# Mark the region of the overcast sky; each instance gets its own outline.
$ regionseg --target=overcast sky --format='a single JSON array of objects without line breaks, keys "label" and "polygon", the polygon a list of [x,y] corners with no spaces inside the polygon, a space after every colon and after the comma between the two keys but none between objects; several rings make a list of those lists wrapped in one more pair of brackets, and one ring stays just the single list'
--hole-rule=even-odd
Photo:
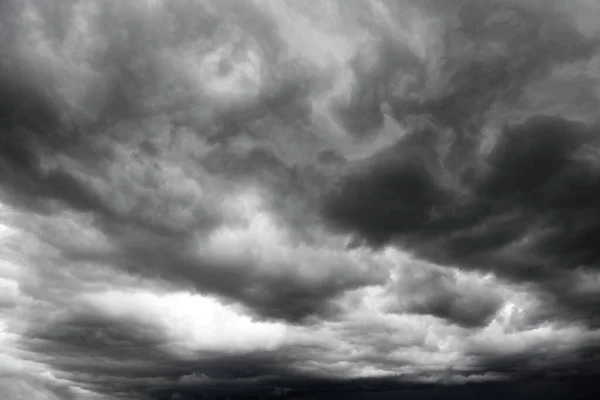
[{"label": "overcast sky", "polygon": [[281,398],[431,399],[568,398],[592,389],[600,369],[600,34],[600,1],[590,0],[5,0],[0,1],[0,398],[10,400],[190,400],[242,395]]}]

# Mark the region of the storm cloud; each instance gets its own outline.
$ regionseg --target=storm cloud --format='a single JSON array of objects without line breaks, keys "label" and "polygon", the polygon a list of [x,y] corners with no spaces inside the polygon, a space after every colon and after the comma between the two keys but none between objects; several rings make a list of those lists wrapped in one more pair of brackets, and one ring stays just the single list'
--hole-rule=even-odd
[{"label": "storm cloud", "polygon": [[0,3],[0,394],[11,399],[77,399],[318,398],[341,395],[353,398],[448,398],[561,396],[578,386],[592,392],[599,365],[600,252],[594,242],[600,231],[600,121],[598,111],[600,94],[599,7],[592,1],[355,1],[183,0],[89,1],[9,0]]}]

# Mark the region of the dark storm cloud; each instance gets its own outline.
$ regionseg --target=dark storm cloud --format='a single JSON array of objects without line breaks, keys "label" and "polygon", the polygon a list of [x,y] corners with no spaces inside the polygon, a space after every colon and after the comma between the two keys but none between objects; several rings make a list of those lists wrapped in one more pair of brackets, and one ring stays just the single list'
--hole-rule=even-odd
[{"label": "dark storm cloud", "polygon": [[575,383],[578,379],[583,383],[587,380],[598,375],[598,362],[600,354],[597,344],[591,343],[575,346],[566,343],[559,349],[555,349],[551,352],[545,343],[541,342],[527,351],[507,355],[474,353],[478,356],[480,361],[477,367],[482,370],[509,375],[517,381],[534,381],[542,382],[554,379]]},{"label": "dark storm cloud", "polygon": [[376,245],[392,242],[401,244],[421,257],[444,265],[449,264],[463,268],[491,271],[514,280],[544,283],[576,269],[595,270],[600,255],[592,244],[600,219],[596,207],[599,190],[598,168],[592,156],[598,149],[598,127],[554,117],[534,117],[520,125],[505,128],[491,151],[480,160],[472,152],[472,160],[466,159],[464,164],[478,166],[476,171],[458,169],[453,177],[458,183],[446,182],[441,165],[445,155],[437,156],[434,145],[423,147],[413,141],[424,141],[427,133],[416,132],[413,139],[398,143],[397,148],[374,157],[361,171],[342,180],[337,193],[330,197],[325,207],[325,214],[335,226],[357,232],[369,242]]},{"label": "dark storm cloud", "polygon": [[57,199],[66,202],[69,206],[84,210],[95,210],[102,207],[92,194],[65,171],[44,171],[42,165],[42,152],[55,151],[59,148],[65,148],[69,142],[65,126],[61,120],[58,108],[53,100],[25,78],[18,75],[17,71],[10,71],[5,68],[0,69],[0,129],[2,133],[0,151],[0,176],[5,188],[13,192],[14,197],[13,201],[34,207],[43,207],[44,198]]},{"label": "dark storm cloud", "polygon": [[419,265],[413,265],[407,275],[400,278],[390,290],[397,297],[396,312],[410,312],[419,314],[435,316],[468,328],[486,326],[492,318],[498,311],[502,304],[502,296],[490,285],[486,285],[477,280],[470,281],[466,280],[462,281],[448,271],[432,269]]},{"label": "dark storm cloud", "polygon": [[552,381],[540,379],[536,380],[526,380],[507,383],[490,383],[463,385],[395,384],[388,381],[367,380],[348,383],[339,383],[329,382],[291,385],[292,387],[281,387],[271,391],[251,390],[241,390],[237,391],[218,388],[212,390],[183,388],[179,390],[169,390],[156,393],[152,399],[161,400],[173,400],[178,399],[193,400],[209,398],[250,399],[255,397],[259,399],[283,399],[316,400],[335,398],[342,398],[356,400],[376,399],[381,400],[388,400],[400,398],[409,400],[450,399],[458,398],[475,400],[483,397],[491,399],[501,399],[510,398],[526,400],[536,396],[543,396],[543,398],[560,400],[567,397],[581,400],[595,398],[599,392],[593,377],[582,377],[580,378],[569,378]]},{"label": "dark storm cloud", "polygon": [[571,379],[552,381],[535,380],[510,383],[498,383],[463,385],[429,386],[401,389],[400,390],[392,388],[380,391],[352,392],[344,392],[334,391],[323,393],[306,393],[294,398],[301,400],[322,400],[333,397],[341,397],[353,400],[364,400],[368,399],[381,400],[388,400],[400,398],[410,400],[426,400],[433,399],[437,400],[458,398],[463,399],[476,400],[484,397],[488,399],[504,399],[509,398],[523,400],[538,396],[548,399],[560,399],[567,398],[584,399],[593,398],[597,395],[598,390],[593,378]]},{"label": "dark storm cloud", "polygon": [[[0,376],[0,397],[55,399],[193,399],[225,394],[288,398],[344,395],[394,397],[381,391],[405,389],[396,395],[409,398],[472,396],[491,392],[518,398],[521,389],[480,387],[482,391],[435,385],[503,379],[537,379],[597,373],[598,288],[595,283],[599,253],[594,240],[600,230],[599,126],[556,116],[535,116],[524,107],[515,114],[530,118],[507,125],[495,139],[482,126],[513,121],[502,111],[518,103],[557,66],[588,62],[597,47],[551,7],[539,8],[536,2],[346,2],[328,2],[308,8],[296,2],[207,1],[61,2],[34,0],[0,2],[0,237],[3,248],[0,261],[0,306]],[[394,244],[436,265],[395,257]],[[325,190],[342,171],[343,176],[331,194]],[[399,142],[386,147],[386,134]],[[356,237],[344,248],[347,232]],[[547,393],[535,387],[524,392]]]},{"label": "dark storm cloud", "polygon": [[[484,138],[483,124],[497,106],[521,98],[528,82],[538,80],[557,65],[589,59],[597,51],[597,42],[586,39],[571,22],[550,8],[541,11],[535,4],[467,2],[455,10],[436,10],[456,17],[443,31],[444,49],[438,71],[440,81],[436,89],[425,88],[426,78],[413,74],[416,91],[407,87],[386,98],[396,119],[403,121],[414,114],[427,120],[414,126],[411,133],[396,144],[355,165],[325,200],[324,214],[334,228],[357,234],[352,246],[360,245],[362,239],[375,247],[396,242],[420,257],[440,264],[493,272],[519,282],[534,282],[554,299],[539,319],[550,318],[552,313],[571,319],[583,318],[594,325],[596,301],[594,293],[584,293],[575,288],[559,289],[574,268],[593,269],[597,263],[597,255],[591,242],[596,233],[597,168],[590,158],[597,148],[597,126],[544,115],[530,116],[528,120],[504,127],[492,150],[485,149],[490,138]],[[433,307],[430,313],[450,315],[452,302],[443,302],[445,310]]]}]

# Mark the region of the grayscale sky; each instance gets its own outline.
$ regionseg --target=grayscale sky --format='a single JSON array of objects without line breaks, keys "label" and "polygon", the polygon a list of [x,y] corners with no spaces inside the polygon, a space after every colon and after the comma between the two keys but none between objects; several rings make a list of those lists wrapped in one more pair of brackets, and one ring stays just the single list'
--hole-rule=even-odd
[{"label": "grayscale sky", "polygon": [[0,398],[10,400],[191,400],[217,397],[403,399],[498,398],[574,398],[576,390],[592,390],[600,366],[600,4],[598,0],[5,0],[0,2]]}]

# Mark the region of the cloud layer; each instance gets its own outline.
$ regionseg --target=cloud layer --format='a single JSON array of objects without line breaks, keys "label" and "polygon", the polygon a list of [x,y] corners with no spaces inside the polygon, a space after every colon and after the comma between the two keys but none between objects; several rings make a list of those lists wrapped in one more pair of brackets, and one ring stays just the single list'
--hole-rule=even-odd
[{"label": "cloud layer", "polygon": [[257,0],[183,0],[89,1],[9,0],[0,4],[0,394],[12,399],[191,399],[225,395],[311,398],[345,392],[373,396],[395,389],[410,399],[448,389],[462,396],[513,389],[516,397],[532,393],[561,393],[554,380],[585,383],[598,372],[600,274],[595,239],[600,230],[599,37],[600,7],[591,1],[386,1],[382,0],[305,2]]}]

